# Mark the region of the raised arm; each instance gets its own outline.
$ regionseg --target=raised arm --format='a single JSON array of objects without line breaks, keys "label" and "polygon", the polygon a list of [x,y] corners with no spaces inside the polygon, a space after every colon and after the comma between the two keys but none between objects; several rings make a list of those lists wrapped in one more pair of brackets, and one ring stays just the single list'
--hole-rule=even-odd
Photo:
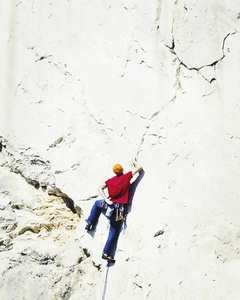
[{"label": "raised arm", "polygon": [[134,170],[133,168],[132,172],[133,177],[134,175],[142,170],[142,166],[136,161],[136,158],[132,158],[132,162],[134,166]]},{"label": "raised arm", "polygon": [[105,184],[100,186],[99,186],[98,190],[100,194],[103,198],[105,202],[109,205],[113,204],[113,202],[108,199],[104,191],[105,188],[107,188],[107,185]]}]

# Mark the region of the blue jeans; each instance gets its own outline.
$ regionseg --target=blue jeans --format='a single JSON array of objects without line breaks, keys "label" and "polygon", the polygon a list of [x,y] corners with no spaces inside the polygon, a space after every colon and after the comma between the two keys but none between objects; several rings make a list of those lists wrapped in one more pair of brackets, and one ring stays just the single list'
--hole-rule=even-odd
[{"label": "blue jeans", "polygon": [[[115,257],[114,256],[115,252],[119,235],[121,231],[122,227],[122,221],[115,221],[115,214],[113,214],[113,216],[110,220],[110,226],[108,238],[104,247],[103,252],[109,256]],[[96,200],[94,204],[91,211],[90,215],[87,220],[87,222],[93,225],[93,226],[97,224],[99,216],[100,216],[101,212],[105,213],[107,209],[107,205],[105,202],[103,207],[101,209],[101,204],[103,200]]]}]

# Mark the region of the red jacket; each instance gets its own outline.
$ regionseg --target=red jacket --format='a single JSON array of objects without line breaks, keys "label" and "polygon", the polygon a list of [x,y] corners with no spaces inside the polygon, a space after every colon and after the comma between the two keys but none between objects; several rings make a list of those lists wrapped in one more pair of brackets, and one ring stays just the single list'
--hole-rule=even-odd
[{"label": "red jacket", "polygon": [[130,181],[132,177],[132,173],[131,171],[125,174],[114,176],[115,177],[109,179],[105,182],[107,186],[110,200],[115,203],[120,203],[127,204],[128,202],[128,198]]}]

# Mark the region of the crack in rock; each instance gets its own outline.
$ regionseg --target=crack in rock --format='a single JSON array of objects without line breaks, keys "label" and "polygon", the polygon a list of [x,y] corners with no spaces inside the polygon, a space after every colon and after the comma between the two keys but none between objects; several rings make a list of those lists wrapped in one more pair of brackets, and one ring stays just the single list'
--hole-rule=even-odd
[{"label": "crack in rock", "polygon": [[[175,101],[175,100],[177,96],[175,95],[166,105],[152,115],[149,119],[149,124],[145,127],[146,129],[141,138],[139,146],[137,150],[137,155],[136,153],[137,157],[141,151],[141,148],[144,143],[145,139],[145,137],[148,133],[151,127],[151,125],[161,112],[170,104]],[[166,139],[166,137],[162,136],[159,132],[159,135],[157,135],[160,141],[161,137],[162,139]]]},{"label": "crack in rock", "polygon": [[53,196],[59,197],[62,198],[67,207],[74,213],[77,213],[80,217],[81,215],[81,208],[75,205],[74,201],[66,194],[61,191],[62,190],[54,186],[50,189],[48,191],[48,195]]},{"label": "crack in rock", "polygon": [[78,200],[80,201],[89,201],[98,197],[100,195],[95,195],[91,196],[88,198]]},{"label": "crack in rock", "polygon": [[57,139],[53,144],[48,147],[50,148],[54,148],[55,147],[63,141],[63,137],[61,137]]},{"label": "crack in rock", "polygon": [[[181,65],[183,66],[190,71],[194,70],[198,72],[202,69],[206,67],[214,67],[221,61],[225,58],[225,45],[227,38],[231,35],[238,33],[235,29],[235,31],[231,33],[229,33],[224,37],[222,45],[222,57],[209,64],[204,65],[199,67],[189,67],[187,63],[182,61],[176,52],[175,47],[175,41],[173,36],[172,40],[172,44],[171,46],[167,45],[166,46],[176,57]],[[200,73],[202,77],[210,83],[211,83],[216,80],[216,78],[212,78],[209,80],[207,79]],[[173,29],[172,32],[173,34]]]},{"label": "crack in rock", "polygon": [[50,57],[52,57],[52,55],[42,55],[44,56],[39,56],[41,57],[34,62],[36,62],[46,59]]}]

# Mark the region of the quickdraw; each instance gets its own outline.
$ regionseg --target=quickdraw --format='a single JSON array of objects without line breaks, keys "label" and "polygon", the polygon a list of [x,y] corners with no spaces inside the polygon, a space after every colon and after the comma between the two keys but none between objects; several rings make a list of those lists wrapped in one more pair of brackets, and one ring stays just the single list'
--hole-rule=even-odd
[{"label": "quickdraw", "polygon": [[124,219],[124,205],[119,203],[116,203],[115,207],[116,211],[116,221],[123,221]]}]

